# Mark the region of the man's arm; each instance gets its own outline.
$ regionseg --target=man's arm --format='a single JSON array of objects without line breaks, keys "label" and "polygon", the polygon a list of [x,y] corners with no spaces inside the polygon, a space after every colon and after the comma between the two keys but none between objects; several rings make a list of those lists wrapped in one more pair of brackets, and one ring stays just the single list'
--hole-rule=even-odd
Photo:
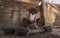
[{"label": "man's arm", "polygon": [[37,15],[36,13],[35,20],[35,27],[38,28],[37,24],[36,23],[37,17],[36,19]]},{"label": "man's arm", "polygon": [[36,24],[37,17],[36,19],[37,15],[37,13],[34,19],[34,20]]},{"label": "man's arm", "polygon": [[28,15],[28,20],[30,20],[30,12]]}]

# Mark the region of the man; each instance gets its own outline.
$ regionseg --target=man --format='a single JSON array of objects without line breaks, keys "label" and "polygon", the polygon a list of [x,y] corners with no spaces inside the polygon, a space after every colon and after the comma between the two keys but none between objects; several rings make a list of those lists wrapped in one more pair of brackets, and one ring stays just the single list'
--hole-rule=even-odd
[{"label": "man", "polygon": [[39,21],[37,17],[38,10],[34,8],[30,8],[29,11],[28,19],[26,20],[25,18],[24,22],[26,23],[23,23],[27,25],[31,28],[38,28],[37,23]]},{"label": "man", "polygon": [[[37,17],[37,13],[38,11],[36,9],[32,8],[30,9],[29,10],[29,14],[28,18],[29,22],[27,23],[32,24],[34,24],[34,27],[37,28],[38,28],[37,24],[36,23]],[[31,24],[30,26],[32,26]]]}]

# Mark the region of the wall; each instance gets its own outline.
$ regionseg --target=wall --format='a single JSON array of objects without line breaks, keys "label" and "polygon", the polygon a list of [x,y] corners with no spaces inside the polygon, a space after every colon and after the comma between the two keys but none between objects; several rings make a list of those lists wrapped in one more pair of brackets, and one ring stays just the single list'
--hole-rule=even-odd
[{"label": "wall", "polygon": [[20,1],[30,3],[35,4],[39,5],[38,4],[40,0],[17,0],[15,1]]},{"label": "wall", "polygon": [[[30,3],[24,3],[24,2],[8,2],[8,3],[4,1],[2,1],[3,5],[1,4],[1,7],[0,7],[1,9],[0,9],[0,27],[11,27],[12,29],[13,27],[18,27],[19,25],[21,28],[23,25],[22,25],[22,18],[27,17],[27,16],[29,12],[28,12],[28,10],[30,7],[33,7],[35,8],[40,6],[35,5],[34,4],[30,4]],[[2,8],[1,7],[2,7]],[[39,13],[40,14],[40,13]]]},{"label": "wall", "polygon": [[52,7],[51,8],[49,11],[47,7],[45,3],[44,5],[44,13],[45,21],[45,25],[49,25],[50,26],[54,24],[55,22],[57,10]]}]

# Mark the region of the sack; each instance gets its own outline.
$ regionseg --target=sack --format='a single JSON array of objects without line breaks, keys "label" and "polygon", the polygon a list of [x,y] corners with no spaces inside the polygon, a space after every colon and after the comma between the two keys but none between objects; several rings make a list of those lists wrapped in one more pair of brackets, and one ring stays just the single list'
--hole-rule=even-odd
[{"label": "sack", "polygon": [[16,28],[15,31],[16,35],[18,35],[23,36],[27,34],[28,30],[25,28]]}]

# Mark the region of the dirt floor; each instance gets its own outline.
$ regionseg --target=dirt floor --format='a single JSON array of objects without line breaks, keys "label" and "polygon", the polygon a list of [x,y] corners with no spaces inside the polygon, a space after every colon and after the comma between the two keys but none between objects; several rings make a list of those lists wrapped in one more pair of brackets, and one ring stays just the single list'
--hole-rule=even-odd
[{"label": "dirt floor", "polygon": [[2,30],[0,33],[0,38],[60,38],[60,36],[56,35],[58,34],[53,34],[53,31],[51,35],[51,33],[41,33],[35,34],[31,34],[28,36],[18,36],[14,34],[10,35],[7,35],[3,33],[2,35]]},{"label": "dirt floor", "polygon": [[47,33],[49,32],[43,33],[41,33],[31,34],[28,36],[19,36],[14,34],[10,35],[3,34],[5,33],[1,30],[0,31],[0,38],[60,38],[60,28],[55,28],[52,30],[52,32]]},{"label": "dirt floor", "polygon": [[22,36],[10,35],[0,35],[0,38],[60,38],[60,36],[47,34],[36,34],[34,35],[26,36]]}]

